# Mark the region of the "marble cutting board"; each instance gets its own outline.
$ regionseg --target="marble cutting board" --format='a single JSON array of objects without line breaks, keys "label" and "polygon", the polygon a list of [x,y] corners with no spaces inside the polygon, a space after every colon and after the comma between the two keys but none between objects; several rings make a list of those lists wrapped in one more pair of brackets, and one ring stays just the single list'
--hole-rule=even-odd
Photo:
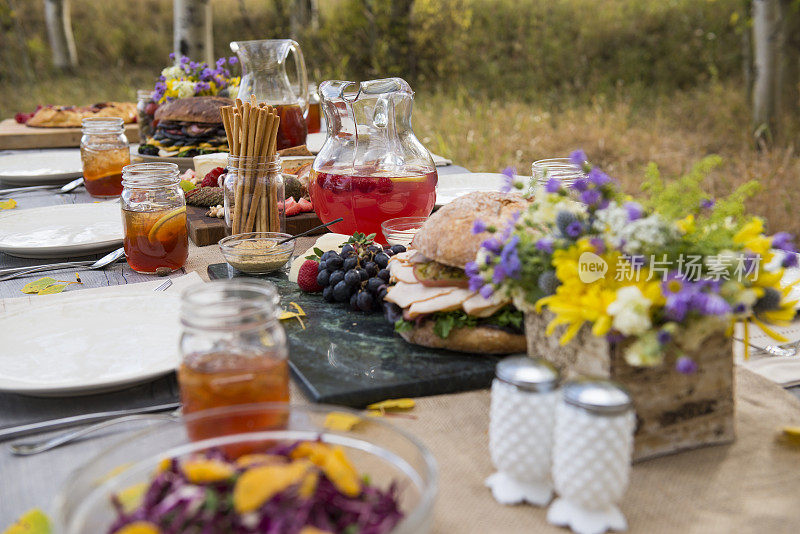
[{"label": "marble cutting board", "polygon": [[249,275],[239,272],[225,264],[213,264],[208,267],[209,276],[213,279],[252,276],[270,281],[278,287],[284,309],[293,301],[301,306],[309,318],[304,318],[305,330],[295,321],[284,321],[290,345],[290,365],[295,378],[308,396],[314,401],[361,408],[370,403],[391,398],[418,397],[486,388],[490,386],[499,356],[472,355],[411,345],[395,334],[392,327],[380,313],[366,314],[348,310],[344,304],[325,303],[320,294],[305,294],[282,273],[263,275]]}]

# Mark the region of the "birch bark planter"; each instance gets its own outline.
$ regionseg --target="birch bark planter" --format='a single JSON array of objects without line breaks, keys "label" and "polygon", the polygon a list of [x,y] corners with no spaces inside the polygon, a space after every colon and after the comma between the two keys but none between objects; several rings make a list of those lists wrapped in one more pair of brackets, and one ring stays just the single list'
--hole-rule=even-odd
[{"label": "birch bark planter", "polygon": [[709,335],[700,345],[701,349],[688,354],[700,367],[695,374],[684,375],[675,371],[676,354],[667,353],[663,364],[657,367],[633,367],[624,360],[622,346],[592,335],[585,325],[571,342],[564,346],[558,345],[563,327],[550,336],[545,335],[546,326],[553,317],[546,310],[543,314],[525,313],[525,325],[529,356],[545,358],[558,367],[566,379],[580,375],[610,378],[625,386],[631,394],[636,412],[636,425],[633,460],[637,461],[704,446],[729,443],[734,440],[733,363],[731,342],[721,330]]}]

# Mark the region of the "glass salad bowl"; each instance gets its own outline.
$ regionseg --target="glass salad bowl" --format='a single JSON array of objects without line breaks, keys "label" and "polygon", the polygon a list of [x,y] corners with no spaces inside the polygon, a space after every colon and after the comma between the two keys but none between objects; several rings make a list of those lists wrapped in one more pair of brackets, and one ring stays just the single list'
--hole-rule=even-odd
[{"label": "glass salad bowl", "polygon": [[[403,517],[388,531],[392,534],[419,534],[431,531],[433,505],[437,491],[437,465],[431,453],[414,437],[382,420],[343,408],[264,403],[233,406],[199,412],[178,419],[156,422],[144,430],[128,436],[72,473],[60,491],[55,504],[59,532],[66,534],[115,532],[121,521],[113,501],[129,510],[140,508],[143,495],[153,496],[153,484],[179,471],[189,479],[188,463],[193,459],[225,458],[232,463],[247,465],[246,458],[270,458],[262,453],[280,450],[300,451],[300,444],[309,449],[321,448],[342,452],[357,473],[361,495],[391,494],[389,487],[395,485],[394,498]],[[192,443],[186,432],[186,425],[206,425],[247,430]],[[340,506],[342,495],[325,497],[324,489],[339,485],[326,477],[332,472],[320,467],[317,489],[309,499],[328,499],[322,505]],[[283,511],[305,498],[299,484],[291,495],[277,494],[274,498]],[[246,472],[233,479],[238,484],[229,503],[244,502],[249,496],[243,483]],[[187,483],[174,491],[174,498],[185,499],[194,489]],[[266,501],[256,512],[268,515],[271,501]],[[263,525],[271,520],[260,516],[249,518]],[[352,422],[356,417],[358,422],[348,430],[342,422]],[[311,455],[302,461],[322,464]],[[217,532],[216,524],[212,522],[202,525]],[[296,518],[296,510],[290,509],[286,517]],[[161,532],[182,531],[180,527]],[[262,532],[258,529],[241,532]],[[180,512],[185,517],[187,507]]]}]

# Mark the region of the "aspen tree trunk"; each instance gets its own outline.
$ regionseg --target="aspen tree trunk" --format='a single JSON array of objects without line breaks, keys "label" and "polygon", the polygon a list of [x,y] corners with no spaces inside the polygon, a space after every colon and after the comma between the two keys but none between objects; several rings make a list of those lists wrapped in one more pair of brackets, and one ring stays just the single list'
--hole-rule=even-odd
[{"label": "aspen tree trunk", "polygon": [[195,61],[206,61],[210,66],[214,63],[213,50],[212,25],[212,14],[210,0],[173,0],[174,16],[174,24],[173,47],[176,57],[184,55]]},{"label": "aspen tree trunk", "polygon": [[49,42],[53,55],[53,62],[55,67],[63,69],[73,68],[77,66],[77,52],[71,25],[69,0],[45,0],[44,3],[46,24]]}]

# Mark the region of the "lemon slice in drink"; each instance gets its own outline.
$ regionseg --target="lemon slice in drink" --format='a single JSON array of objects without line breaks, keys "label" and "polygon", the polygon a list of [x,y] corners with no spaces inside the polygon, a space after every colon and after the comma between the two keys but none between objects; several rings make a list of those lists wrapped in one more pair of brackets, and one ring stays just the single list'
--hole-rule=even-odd
[{"label": "lemon slice in drink", "polygon": [[148,238],[151,242],[160,241],[167,241],[171,235],[177,234],[183,228],[185,228],[186,221],[185,217],[186,211],[185,205],[170,211],[161,216],[152,226],[148,234]]}]

